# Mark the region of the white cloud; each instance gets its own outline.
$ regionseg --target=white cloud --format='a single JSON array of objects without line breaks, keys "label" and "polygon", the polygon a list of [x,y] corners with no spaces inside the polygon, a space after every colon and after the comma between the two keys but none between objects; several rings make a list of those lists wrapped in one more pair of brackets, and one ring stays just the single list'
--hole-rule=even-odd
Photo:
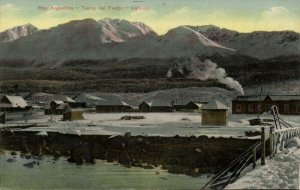
[{"label": "white cloud", "polygon": [[280,6],[274,6],[276,7],[272,7],[266,11],[263,12],[264,15],[269,16],[285,15],[289,13],[289,11],[286,7]]}]

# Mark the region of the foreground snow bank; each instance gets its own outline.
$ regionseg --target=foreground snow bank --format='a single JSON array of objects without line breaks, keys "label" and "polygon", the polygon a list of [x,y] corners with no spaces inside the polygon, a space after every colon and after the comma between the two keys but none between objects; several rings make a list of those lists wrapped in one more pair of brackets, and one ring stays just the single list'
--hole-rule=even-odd
[{"label": "foreground snow bank", "polygon": [[257,167],[257,168],[247,173],[234,183],[227,186],[226,189],[299,189],[299,176],[300,154],[300,150],[295,147],[286,150],[275,155],[273,159],[266,161],[266,165]]}]

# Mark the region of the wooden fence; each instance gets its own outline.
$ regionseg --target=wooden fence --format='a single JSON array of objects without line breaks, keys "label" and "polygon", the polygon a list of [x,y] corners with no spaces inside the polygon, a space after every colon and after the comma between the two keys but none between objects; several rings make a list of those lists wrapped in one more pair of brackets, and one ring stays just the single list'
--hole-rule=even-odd
[{"label": "wooden fence", "polygon": [[[270,160],[277,153],[283,150],[288,140],[294,137],[300,136],[300,128],[294,127],[288,123],[283,120],[278,113],[278,109],[275,105],[271,107],[271,112],[274,118],[274,125],[270,127],[269,132],[269,138],[266,138],[265,129],[263,126],[261,129],[261,140],[253,145],[244,152],[221,171],[214,176],[212,178],[202,189],[224,189],[228,184],[232,183],[237,180],[243,170],[252,163],[252,168],[255,169],[257,160],[260,159],[261,161],[261,165],[265,165],[266,161],[266,156],[269,156]],[[268,145],[268,150],[266,153],[266,145]]]}]

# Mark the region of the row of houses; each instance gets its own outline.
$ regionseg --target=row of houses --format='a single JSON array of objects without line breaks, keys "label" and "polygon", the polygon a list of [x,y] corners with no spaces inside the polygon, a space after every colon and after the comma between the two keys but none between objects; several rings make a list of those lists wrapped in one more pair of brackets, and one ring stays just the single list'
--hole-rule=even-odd
[{"label": "row of houses", "polygon": [[[137,106],[133,106],[122,100],[119,97],[111,95],[107,96],[106,99],[88,94],[80,94],[72,98],[65,95],[57,94],[36,93],[27,95],[24,100],[23,96],[11,95],[0,95],[0,111],[25,111],[37,106],[44,108],[46,114],[61,114],[72,108],[95,108],[97,112],[128,112],[132,111],[151,112],[168,112],[175,111],[196,112],[201,110],[200,108],[208,102],[203,102],[189,101],[184,99],[176,100],[172,100],[156,99],[142,102]],[[236,99],[232,100],[232,114],[255,114],[269,111],[269,110],[272,105],[276,105],[279,109],[279,114],[294,115],[300,115],[300,95],[253,95],[249,96],[238,96]],[[55,109],[50,109],[51,107],[55,107]]]},{"label": "row of houses", "polygon": [[164,100],[156,100],[152,101],[143,101],[139,106],[139,111],[148,112],[167,112],[176,111],[195,112],[200,112],[201,110],[202,105],[206,103],[206,102],[199,103],[194,101],[183,102],[179,102]]},{"label": "row of houses", "polygon": [[32,107],[41,108],[45,109],[45,114],[61,114],[68,110],[72,108],[95,108],[96,112],[139,112],[139,111],[146,112],[162,112],[181,111],[192,112],[196,111],[200,111],[201,105],[208,102],[199,102],[184,100],[185,99],[177,100],[172,100],[156,99],[152,101],[145,101],[141,102],[138,106],[134,106],[122,100],[118,97],[110,94],[106,97],[106,99],[91,95],[87,94],[80,94],[72,98],[65,95],[58,94],[36,93],[31,94],[26,94],[25,99],[21,96],[17,96],[3,95],[0,100],[0,111],[23,111]]},{"label": "row of houses", "polygon": [[[216,100],[204,105],[191,101],[185,104],[185,102],[177,103],[174,101],[156,101],[150,102],[142,102],[139,106],[139,110],[144,111],[159,111],[157,112],[166,111],[178,110],[191,111],[199,111],[202,106],[202,124],[204,125],[227,126],[228,111],[228,107],[221,103]],[[69,104],[70,100],[65,98],[65,101],[55,100],[50,102],[49,106],[45,107],[45,114],[50,115],[56,114],[63,115],[63,120],[78,120],[83,119],[82,111],[73,111]],[[119,99],[112,99],[108,100],[102,100],[99,102],[97,102],[96,109],[97,112],[125,112],[135,110],[130,105]],[[20,96],[13,96],[5,95],[0,98],[0,107],[2,111],[20,111],[28,109],[29,106],[25,100]],[[5,114],[1,113],[0,123],[5,123]],[[73,103],[75,101],[70,101]]]},{"label": "row of houses", "polygon": [[235,114],[256,114],[260,113],[267,112],[269,111],[271,106],[275,104],[278,108],[280,114],[289,115],[300,115],[300,95],[252,95],[250,96],[239,96],[234,100],[232,102],[232,113]]}]

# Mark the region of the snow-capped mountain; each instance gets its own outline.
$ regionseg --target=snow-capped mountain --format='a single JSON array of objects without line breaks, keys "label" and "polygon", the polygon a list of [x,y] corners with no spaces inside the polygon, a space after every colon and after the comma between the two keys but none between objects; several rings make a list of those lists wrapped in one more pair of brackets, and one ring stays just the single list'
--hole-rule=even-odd
[{"label": "snow-capped mountain", "polygon": [[0,45],[0,58],[13,59],[24,59],[44,61],[59,62],[67,60],[86,59],[108,59],[112,58],[125,59],[134,57],[145,58],[165,58],[183,56],[190,54],[202,54],[225,53],[232,54],[234,50],[223,46],[207,38],[203,35],[187,27],[179,27],[169,31],[166,35],[160,37],[149,27],[143,23],[135,22],[130,22],[126,20],[114,19],[110,19],[106,18],[98,21],[92,19],[78,20],[69,22],[50,29],[41,31],[35,34],[14,42],[3,45]]},{"label": "snow-capped mountain", "polygon": [[16,59],[61,63],[67,60],[100,59],[107,59],[152,58],[157,59],[166,58],[183,57],[189,55],[208,56],[212,55],[229,56],[239,56],[250,57],[256,59],[267,59],[284,56],[300,55],[300,46],[299,33],[290,31],[274,32],[263,32],[241,33],[232,30],[224,29],[212,25],[200,26],[182,26],[169,30],[165,35],[159,36],[148,26],[140,22],[131,22],[126,20],[106,18],[98,21],[92,19],[76,20],[46,30],[38,31],[31,29],[23,30],[15,28],[13,31],[20,31],[17,36],[27,36],[17,40],[0,44],[0,59]]},{"label": "snow-capped mountain", "polygon": [[142,35],[146,35],[150,33],[154,33],[154,31],[149,27],[143,23],[137,22],[130,22],[126,20],[120,19],[114,19],[106,18],[98,21],[102,28],[101,41],[103,43],[119,42],[123,42],[133,37],[139,36]]},{"label": "snow-capped mountain", "polygon": [[[236,51],[230,47],[226,47],[209,39],[202,34],[194,30],[189,27],[181,26],[170,30],[163,36],[159,39],[156,45],[156,47],[152,49],[157,52],[151,56],[157,55],[162,58],[175,57],[180,57],[189,55],[202,54],[212,54],[216,53],[225,54],[232,54]],[[148,52],[147,51],[149,57],[149,50]]]},{"label": "snow-capped mountain", "polygon": [[25,24],[25,25],[13,27],[13,28],[6,30],[0,33],[0,43],[8,42],[16,40],[22,37],[25,37],[31,35],[36,32],[40,30],[39,29],[31,24]]},{"label": "snow-capped mountain", "polygon": [[[10,43],[0,45],[0,57],[7,59],[26,59],[31,60],[56,61],[82,59],[98,59],[115,57],[119,57],[131,49],[126,46],[120,45],[141,36],[157,36],[157,34],[149,27],[143,24],[144,23],[130,22],[125,20],[109,19],[105,19],[98,21],[98,22],[92,19],[86,19],[82,20],[76,20],[45,30],[35,33],[35,34]],[[132,48],[136,48],[133,45]]]}]

